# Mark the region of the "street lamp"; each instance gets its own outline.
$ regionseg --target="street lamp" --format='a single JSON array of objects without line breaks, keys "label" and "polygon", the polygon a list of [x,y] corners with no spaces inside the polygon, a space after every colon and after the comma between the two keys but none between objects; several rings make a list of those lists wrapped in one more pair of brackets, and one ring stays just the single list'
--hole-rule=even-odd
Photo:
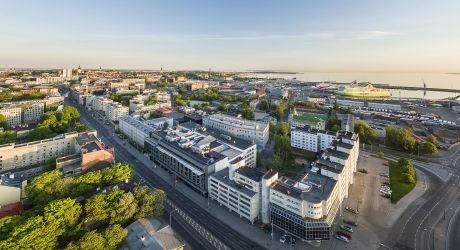
[{"label": "street lamp", "polygon": [[178,211],[174,209],[175,210],[172,210],[169,214],[169,218],[170,226],[172,229],[172,213]]}]

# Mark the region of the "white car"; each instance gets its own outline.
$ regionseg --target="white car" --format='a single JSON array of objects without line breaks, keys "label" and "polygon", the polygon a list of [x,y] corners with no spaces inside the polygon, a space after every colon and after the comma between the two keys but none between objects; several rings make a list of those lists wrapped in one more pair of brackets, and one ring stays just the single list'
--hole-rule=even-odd
[{"label": "white car", "polygon": [[344,236],[335,235],[337,236],[334,236],[338,239],[347,243],[349,242],[349,239]]}]

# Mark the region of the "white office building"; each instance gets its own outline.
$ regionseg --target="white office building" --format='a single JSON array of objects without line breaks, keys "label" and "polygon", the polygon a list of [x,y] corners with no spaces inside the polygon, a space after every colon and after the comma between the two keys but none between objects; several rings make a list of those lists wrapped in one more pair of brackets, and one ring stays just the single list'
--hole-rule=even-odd
[{"label": "white office building", "polygon": [[119,124],[118,128],[120,132],[127,136],[133,141],[139,145],[144,146],[144,143],[145,139],[149,137],[150,133],[155,131],[155,129],[148,125],[130,116],[126,116],[119,119]]},{"label": "white office building", "polygon": [[338,102],[336,103],[343,107],[350,108],[360,108],[365,106],[364,102],[360,101],[344,100],[339,99],[335,101]]},{"label": "white office building", "polygon": [[233,166],[232,162],[229,167],[225,169],[215,173],[209,177],[209,184],[208,188],[209,192],[209,198],[228,208],[230,212],[234,212],[242,218],[249,220],[252,223],[261,216],[261,185],[263,173],[257,169],[244,166],[238,166],[238,164],[245,164],[243,163],[239,162]]},{"label": "white office building", "polygon": [[211,129],[207,129],[193,122],[179,124],[175,129],[158,130],[151,134],[150,138],[145,139],[144,149],[155,164],[166,169],[191,187],[204,195],[208,193],[209,176],[216,172],[223,170],[232,165],[255,167],[257,146],[253,143],[236,138],[232,138],[217,131]]},{"label": "white office building", "polygon": [[105,112],[107,120],[114,121],[119,121],[120,117],[121,118],[129,115],[129,108],[120,104],[116,102],[112,103],[113,104],[108,105]]},{"label": "white office building", "polygon": [[[272,185],[269,193],[270,221],[274,227],[279,229],[303,240],[329,240],[332,234],[331,229],[332,224],[337,215],[343,200],[348,197],[349,184],[353,184],[353,175],[356,171],[359,152],[359,139],[357,135],[353,133],[342,132],[330,148],[326,149],[319,160],[313,163],[311,170],[299,179],[295,180],[283,177],[277,180]],[[264,223],[269,222],[265,219]]]},{"label": "white office building", "polygon": [[291,147],[307,150],[313,152],[318,152],[324,150],[332,145],[332,142],[338,137],[338,132],[333,132],[321,130],[312,129],[307,126],[305,127],[295,127],[291,128]]},{"label": "white office building", "polygon": [[203,125],[208,128],[211,128],[222,132],[229,135],[237,137],[244,140],[251,141],[257,144],[260,148],[264,148],[269,138],[269,124],[264,124],[266,123],[252,121],[240,118],[222,114],[214,114],[203,118]]},{"label": "white office building", "polygon": [[403,110],[401,108],[401,105],[397,104],[384,103],[380,103],[368,102],[368,107],[369,109],[380,110],[386,110],[399,111]]}]

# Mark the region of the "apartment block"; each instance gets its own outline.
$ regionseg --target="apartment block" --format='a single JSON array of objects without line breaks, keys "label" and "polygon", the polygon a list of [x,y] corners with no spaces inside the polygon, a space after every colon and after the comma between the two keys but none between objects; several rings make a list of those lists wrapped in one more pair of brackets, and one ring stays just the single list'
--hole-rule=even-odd
[{"label": "apartment block", "polygon": [[47,106],[53,104],[58,104],[63,102],[63,96],[54,96],[52,97],[48,97],[43,100],[36,100],[24,101],[12,102],[0,104],[0,114],[4,115],[7,119],[7,122],[10,127],[14,127],[18,126],[22,124],[26,124],[35,122],[39,121],[44,113]]},{"label": "apartment block", "polygon": [[214,114],[203,118],[203,125],[208,128],[216,130],[221,132],[238,138],[256,143],[258,147],[264,148],[268,141],[269,135],[269,124],[247,120],[245,119],[222,114]]},{"label": "apartment block", "polygon": [[295,127],[291,128],[291,147],[307,150],[313,152],[318,152],[324,150],[332,145],[333,141],[336,140],[339,134],[338,132],[335,132],[320,130],[313,129],[308,126],[303,127]]},{"label": "apartment block", "polygon": [[120,104],[116,102],[115,102],[108,105],[107,106],[105,111],[106,119],[112,121],[119,121],[120,118],[124,117],[129,115],[129,108]]},{"label": "apartment block", "polygon": [[153,127],[148,125],[141,121],[130,116],[127,116],[120,118],[118,127],[119,131],[128,137],[133,141],[139,145],[144,146],[144,143],[145,139],[149,137],[150,133],[154,132],[155,130]]},{"label": "apartment block", "polygon": [[92,132],[79,133],[81,134],[75,132],[59,135],[53,138],[21,144],[17,144],[13,143],[0,145],[0,173],[14,171],[38,165],[43,164],[49,160],[74,154],[81,151],[78,143],[77,142],[78,138],[83,136],[86,134],[92,134],[97,135],[96,131],[90,131]]}]

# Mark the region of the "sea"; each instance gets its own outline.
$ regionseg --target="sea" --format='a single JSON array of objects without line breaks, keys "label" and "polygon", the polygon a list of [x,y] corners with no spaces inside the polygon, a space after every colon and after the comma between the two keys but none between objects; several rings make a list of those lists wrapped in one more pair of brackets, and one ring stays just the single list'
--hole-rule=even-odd
[{"label": "sea", "polygon": [[[404,86],[423,87],[425,82],[427,88],[435,88],[460,89],[460,73],[457,74],[453,73],[388,73],[380,72],[376,73],[372,72],[301,72],[290,74],[282,73],[261,73],[253,74],[259,77],[280,78],[291,79],[295,78],[299,80],[310,82],[325,82],[329,81],[342,82],[351,82],[355,81],[360,82],[369,82],[375,84],[386,84],[398,86]],[[450,98],[453,98],[460,95],[460,93],[456,93],[432,91],[421,91],[391,90],[392,96],[398,98],[421,98],[435,100]]]}]

